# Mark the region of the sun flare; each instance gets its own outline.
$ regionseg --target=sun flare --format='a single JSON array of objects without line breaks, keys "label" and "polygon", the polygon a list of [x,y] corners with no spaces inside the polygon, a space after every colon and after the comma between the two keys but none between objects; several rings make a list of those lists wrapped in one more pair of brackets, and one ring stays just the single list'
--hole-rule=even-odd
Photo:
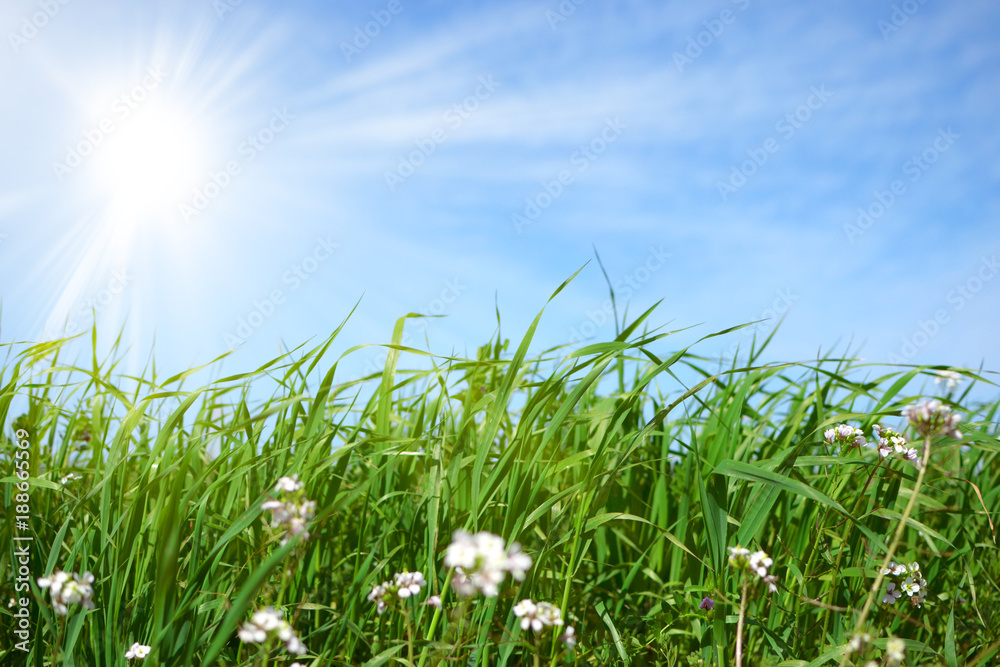
[{"label": "sun flare", "polygon": [[151,216],[165,215],[176,209],[177,202],[189,192],[193,179],[204,170],[204,160],[200,147],[203,143],[197,129],[178,112],[161,106],[142,109],[129,119],[127,124],[111,135],[96,162],[97,187],[106,196],[110,211],[136,222]]}]

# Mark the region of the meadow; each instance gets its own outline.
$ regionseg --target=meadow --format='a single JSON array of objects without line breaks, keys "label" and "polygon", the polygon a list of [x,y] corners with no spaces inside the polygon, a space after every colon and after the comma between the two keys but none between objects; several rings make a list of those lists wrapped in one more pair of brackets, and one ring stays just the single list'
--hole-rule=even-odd
[{"label": "meadow", "polygon": [[[763,363],[767,340],[756,340],[727,363],[698,354],[699,345],[673,350],[671,332],[651,329],[649,310],[600,342],[528,354],[539,319],[514,343],[497,335],[468,359],[403,347],[404,317],[387,346],[337,351],[338,330],[314,347],[295,349],[257,369],[190,386],[213,366],[161,379],[152,358],[138,377],[120,371],[121,355],[68,360],[64,341],[6,346],[0,376],[0,465],[7,519],[0,527],[1,664],[6,665],[684,665],[994,665],[1000,663],[1000,568],[994,524],[1000,510],[999,401],[972,398],[996,393],[995,374],[980,370],[917,366],[880,367],[832,354],[796,363]],[[387,350],[384,368],[365,378],[344,379],[343,358]]]}]

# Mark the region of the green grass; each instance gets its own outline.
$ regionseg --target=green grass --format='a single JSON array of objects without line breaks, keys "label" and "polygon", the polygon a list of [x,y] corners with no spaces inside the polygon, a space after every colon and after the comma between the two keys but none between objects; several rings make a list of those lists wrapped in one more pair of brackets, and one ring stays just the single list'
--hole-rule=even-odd
[{"label": "green grass", "polygon": [[[135,641],[154,646],[146,665],[251,665],[259,657],[236,639],[236,629],[257,607],[282,606],[310,650],[305,665],[407,664],[405,622],[397,611],[378,616],[366,597],[373,585],[404,569],[423,571],[432,592],[442,593],[448,573],[441,559],[455,529],[486,530],[521,543],[535,562],[523,584],[506,579],[498,598],[474,600],[461,620],[470,638],[465,649],[441,647],[459,629],[456,620],[417,603],[410,604],[416,649],[452,655],[447,664],[514,665],[532,662],[527,642],[512,614],[513,603],[525,597],[556,603],[581,641],[574,654],[544,649],[544,664],[688,665],[691,653],[710,664],[733,664],[740,584],[727,565],[727,546],[762,548],[774,557],[779,592],[751,597],[747,607],[746,665],[836,665],[915,481],[915,468],[900,459],[878,466],[874,453],[839,455],[823,442],[823,430],[843,421],[870,432],[876,422],[898,427],[900,409],[939,389],[927,367],[881,368],[831,356],[806,363],[761,365],[759,345],[738,368],[700,357],[696,348],[672,351],[668,333],[648,333],[646,312],[611,341],[528,356],[537,319],[518,344],[492,340],[472,359],[437,356],[401,347],[404,319],[396,326],[384,372],[343,384],[334,334],[315,349],[294,351],[254,371],[190,389],[191,373],[160,379],[152,362],[140,378],[121,375],[115,361],[66,364],[61,342],[11,347],[0,377],[0,467],[8,519],[0,528],[0,600],[15,597],[15,431],[25,429],[30,447],[31,580],[58,570],[95,573],[95,610],[71,610],[63,641],[64,665],[125,665],[124,652]],[[919,562],[931,588],[923,608],[876,604],[868,621],[878,647],[891,635],[908,640],[908,664],[989,665],[1000,659],[1000,560],[989,518],[1000,515],[999,402],[973,403],[972,387],[993,392],[989,374],[963,370],[964,382],[945,400],[963,415],[963,441],[938,440],[897,560]],[[297,473],[317,507],[311,539],[282,548],[260,507],[280,476]],[[49,665],[58,620],[34,583],[28,654],[14,649],[16,620],[2,604],[0,664]],[[705,595],[717,601],[713,613],[698,608]],[[268,664],[291,665],[291,658],[277,653]],[[83,479],[60,483],[69,472]]]}]

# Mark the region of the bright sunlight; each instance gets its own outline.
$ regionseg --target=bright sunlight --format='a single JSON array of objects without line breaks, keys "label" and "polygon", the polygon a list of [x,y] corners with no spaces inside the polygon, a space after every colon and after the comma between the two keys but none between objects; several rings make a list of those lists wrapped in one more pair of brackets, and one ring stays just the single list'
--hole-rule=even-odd
[{"label": "bright sunlight", "polygon": [[176,111],[162,106],[151,106],[135,113],[126,124],[108,138],[107,144],[95,159],[95,172],[98,188],[107,195],[110,211],[136,223],[153,216],[162,215],[175,209],[177,200],[189,192],[192,178],[205,171],[205,162],[199,148],[201,144],[197,130]]}]

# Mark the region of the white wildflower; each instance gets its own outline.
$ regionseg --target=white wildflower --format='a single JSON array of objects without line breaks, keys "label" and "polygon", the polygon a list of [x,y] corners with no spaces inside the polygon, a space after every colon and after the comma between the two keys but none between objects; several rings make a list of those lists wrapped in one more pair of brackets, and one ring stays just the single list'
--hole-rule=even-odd
[{"label": "white wildflower", "polygon": [[950,391],[952,389],[963,379],[959,373],[949,370],[945,370],[943,371],[935,371],[935,383],[938,384],[944,383],[946,390]]},{"label": "white wildflower", "polygon": [[856,446],[860,448],[866,446],[867,442],[861,429],[849,426],[845,424],[841,424],[824,432],[824,436],[827,443],[835,446],[846,447]]},{"label": "white wildflower", "polygon": [[961,440],[962,435],[958,428],[962,416],[952,412],[950,408],[939,400],[935,399],[904,408],[902,413],[917,432],[926,437],[932,437],[936,435],[942,435]]},{"label": "white wildflower", "polygon": [[366,599],[376,604],[376,610],[379,615],[383,614],[386,608],[391,594],[389,590],[391,586],[390,582],[386,581],[381,584],[375,585]]},{"label": "white wildflower", "polygon": [[250,623],[246,623],[238,629],[238,636],[241,641],[245,643],[263,643],[267,638],[267,632],[257,626]]},{"label": "white wildflower", "polygon": [[95,609],[92,599],[94,576],[87,571],[81,576],[75,573],[69,573],[57,571],[50,577],[38,578],[37,583],[40,588],[49,588],[53,608],[58,615],[64,616],[68,615],[68,604],[78,604],[87,609]]},{"label": "white wildflower", "polygon": [[245,643],[265,643],[271,636],[275,636],[285,644],[285,649],[289,654],[300,655],[307,653],[307,649],[290,624],[282,618],[283,612],[270,607],[254,612],[251,621],[243,624],[238,631],[238,638]]},{"label": "white wildflower", "polygon": [[891,429],[883,427],[880,425],[875,425],[873,429],[877,442],[878,451],[882,458],[886,458],[895,453],[908,459],[919,468],[921,464],[919,451],[913,448],[908,447],[905,437]]},{"label": "white wildflower", "polygon": [[281,625],[282,621],[282,612],[274,610],[272,607],[267,607],[266,609],[255,612],[252,618],[252,622],[266,632],[278,629]]},{"label": "white wildflower", "polygon": [[399,598],[404,599],[414,596],[420,593],[421,588],[427,584],[421,572],[411,572],[405,571],[395,575],[395,585],[397,588],[397,594]]},{"label": "white wildflower", "polygon": [[498,536],[484,531],[475,535],[459,529],[453,535],[453,541],[445,550],[444,565],[455,570],[452,577],[453,586],[461,596],[468,597],[478,592],[488,597],[496,597],[499,592],[499,587],[508,572],[517,580],[522,581],[532,562],[530,557],[521,551],[521,546],[514,542],[507,552],[504,540]]},{"label": "white wildflower", "polygon": [[293,537],[301,534],[304,540],[309,539],[310,535],[307,529],[309,522],[314,518],[316,503],[306,498],[303,491],[303,485],[297,480],[297,474],[290,477],[281,477],[275,487],[275,493],[279,495],[278,499],[266,500],[261,506],[262,511],[272,511],[271,528],[284,528],[285,534],[281,542],[283,546]]},{"label": "white wildflower", "polygon": [[748,562],[751,570],[755,572],[759,577],[763,578],[768,575],[768,570],[773,564],[773,560],[763,551],[755,551],[748,558]]},{"label": "white wildflower", "polygon": [[564,642],[568,649],[573,649],[577,642],[574,626],[570,625],[567,625],[562,636],[559,638]]},{"label": "white wildflower", "polygon": [[532,564],[532,559],[521,550],[521,545],[515,542],[510,545],[507,562],[507,568],[513,578],[518,581],[524,581],[527,570],[529,570]]},{"label": "white wildflower", "polygon": [[855,634],[852,639],[848,642],[847,649],[848,653],[859,653],[866,649],[868,645],[871,645],[872,638],[869,633],[864,633],[860,634]]},{"label": "white wildflower", "polygon": [[[421,572],[410,572],[405,570],[395,574],[393,581],[386,581],[374,586],[367,599],[376,604],[376,610],[378,614],[382,615],[395,598],[404,600],[417,595],[426,584],[425,579]],[[438,597],[438,607],[441,601]]]},{"label": "white wildflower", "polygon": [[751,553],[748,549],[740,546],[727,548],[730,552],[729,563],[736,570],[750,570],[766,584],[769,592],[777,592],[777,577],[769,572],[773,564],[773,560],[764,551],[760,550]]},{"label": "white wildflower", "polygon": [[135,642],[125,654],[125,658],[128,660],[137,659],[141,660],[148,656],[148,655],[152,647]]},{"label": "white wildflower", "polygon": [[898,564],[891,560],[887,567],[883,570],[882,574],[886,576],[892,575],[893,576],[898,576],[907,573],[907,566],[903,564]]},{"label": "white wildflower", "polygon": [[898,666],[905,660],[905,642],[899,638],[891,638],[886,642],[885,657],[887,665]]},{"label": "white wildflower", "polygon": [[295,493],[303,488],[303,484],[298,481],[298,474],[294,474],[290,477],[284,476],[279,479],[275,487],[275,492],[278,493],[282,492],[291,493]]},{"label": "white wildflower", "polygon": [[919,564],[915,562],[908,564],[890,562],[888,566],[882,570],[882,574],[889,580],[886,594],[882,597],[882,602],[888,604],[895,604],[896,600],[906,595],[914,606],[920,608],[927,595],[927,581],[921,576]]},{"label": "white wildflower", "polygon": [[520,619],[520,627],[524,630],[530,629],[536,632],[541,632],[544,627],[563,626],[561,615],[561,609],[547,602],[534,603],[531,599],[523,599],[513,607],[514,614]]},{"label": "white wildflower", "polygon": [[728,561],[730,565],[736,569],[743,569],[747,564],[747,559],[750,554],[749,550],[740,546],[728,547],[730,554]]}]

